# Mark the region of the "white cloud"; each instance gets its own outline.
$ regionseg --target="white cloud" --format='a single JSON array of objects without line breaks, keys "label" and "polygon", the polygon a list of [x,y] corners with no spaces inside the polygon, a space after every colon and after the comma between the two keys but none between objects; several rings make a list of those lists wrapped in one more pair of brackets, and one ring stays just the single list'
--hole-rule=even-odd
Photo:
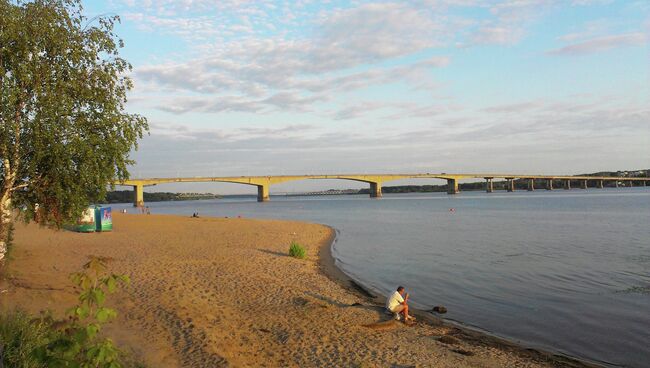
[{"label": "white cloud", "polygon": [[649,44],[648,36],[640,32],[631,33],[615,35],[603,36],[572,44],[556,49],[547,51],[547,55],[568,56],[581,55],[605,51],[616,48],[632,46],[640,46]]},{"label": "white cloud", "polygon": [[516,26],[485,26],[478,29],[472,38],[473,44],[485,44],[508,45],[514,44],[523,38],[523,30]]}]

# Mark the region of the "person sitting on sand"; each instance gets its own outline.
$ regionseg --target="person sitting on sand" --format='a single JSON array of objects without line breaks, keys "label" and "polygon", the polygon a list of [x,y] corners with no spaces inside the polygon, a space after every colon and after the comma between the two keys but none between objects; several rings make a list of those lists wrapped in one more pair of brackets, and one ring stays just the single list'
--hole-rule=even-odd
[{"label": "person sitting on sand", "polygon": [[398,286],[397,290],[388,296],[386,304],[386,309],[394,315],[395,319],[399,320],[401,313],[404,317],[404,321],[411,321],[416,319],[408,314],[408,306],[407,302],[409,297],[409,293],[405,293],[405,288],[402,286]]}]

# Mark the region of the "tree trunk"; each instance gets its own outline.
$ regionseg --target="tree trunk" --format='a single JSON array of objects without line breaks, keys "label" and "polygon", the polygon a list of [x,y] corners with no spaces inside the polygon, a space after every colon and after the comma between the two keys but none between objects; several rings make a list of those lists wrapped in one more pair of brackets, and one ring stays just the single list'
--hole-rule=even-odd
[{"label": "tree trunk", "polygon": [[7,251],[7,243],[9,231],[12,220],[12,216],[11,195],[16,176],[14,171],[12,171],[13,168],[8,159],[3,159],[2,164],[4,172],[4,181],[0,187],[0,263],[4,259]]},{"label": "tree trunk", "polygon": [[2,189],[2,194],[0,197],[0,263],[4,258],[7,251],[7,242],[9,230],[12,221],[11,196],[9,191]]}]

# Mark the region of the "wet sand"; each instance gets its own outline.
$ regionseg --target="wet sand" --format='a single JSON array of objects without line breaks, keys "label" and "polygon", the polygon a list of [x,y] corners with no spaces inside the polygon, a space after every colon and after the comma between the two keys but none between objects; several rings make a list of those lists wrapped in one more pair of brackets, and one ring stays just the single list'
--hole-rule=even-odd
[{"label": "wet sand", "polygon": [[[380,298],[372,298],[355,287],[334,265],[329,249],[334,233],[330,228],[315,224],[269,220],[194,218],[163,215],[127,215],[115,213],[113,233],[82,234],[45,229],[32,225],[17,225],[13,258],[6,271],[6,279],[0,282],[0,309],[7,310],[18,307],[34,313],[49,308],[60,315],[75,302],[75,293],[68,279],[68,274],[78,271],[89,255],[111,257],[110,272],[128,274],[132,280],[131,285],[110,298],[112,305],[120,315],[104,331],[125,350],[151,367],[500,367],[582,367],[583,363],[521,348],[508,342],[447,324],[424,312],[417,313],[418,322],[411,326],[390,320],[382,311]],[[294,240],[306,246],[309,258],[301,261],[287,256],[288,246]]]}]

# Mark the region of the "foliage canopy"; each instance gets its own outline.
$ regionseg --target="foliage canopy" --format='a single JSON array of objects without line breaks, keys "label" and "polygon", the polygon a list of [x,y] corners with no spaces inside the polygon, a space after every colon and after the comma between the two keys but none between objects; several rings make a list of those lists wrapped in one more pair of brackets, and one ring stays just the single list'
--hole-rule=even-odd
[{"label": "foliage canopy", "polygon": [[0,0],[0,216],[0,249],[3,244],[12,208],[20,208],[24,220],[59,226],[63,223],[77,217],[88,204],[103,199],[108,185],[115,179],[121,180],[128,177],[127,167],[133,163],[128,155],[148,128],[146,118],[125,112],[127,93],[133,86],[128,74],[132,66],[117,53],[124,43],[114,34],[114,26],[119,20],[118,16],[99,17],[88,20],[82,13],[80,0],[50,0],[18,1]]}]

